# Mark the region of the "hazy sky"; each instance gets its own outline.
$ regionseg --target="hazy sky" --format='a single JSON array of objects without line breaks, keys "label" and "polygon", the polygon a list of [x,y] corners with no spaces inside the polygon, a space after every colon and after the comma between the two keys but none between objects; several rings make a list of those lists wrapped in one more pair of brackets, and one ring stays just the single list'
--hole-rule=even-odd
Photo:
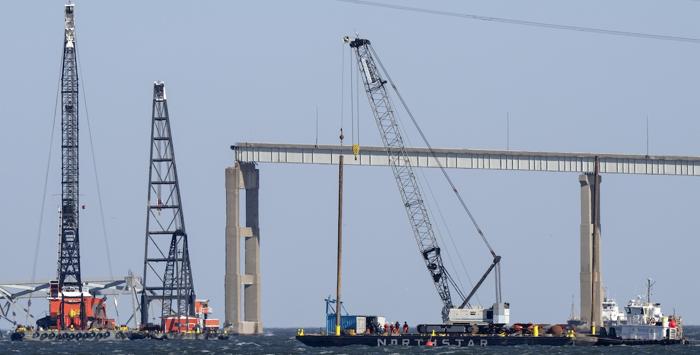
[{"label": "hazy sky", "polygon": [[[302,1],[222,1],[76,2],[76,19],[79,56],[93,134],[115,276],[142,271],[152,81],[165,80],[167,90],[197,295],[211,300],[217,316],[223,319],[224,213],[224,168],[234,163],[229,146],[238,142],[314,143],[314,107],[319,107],[319,143],[336,143],[340,109],[342,36],[357,32],[370,39],[435,147],[499,149],[506,147],[506,114],[510,113],[510,147],[517,150],[645,153],[645,119],[650,118],[650,154],[700,155],[700,71],[700,45],[509,25],[367,7],[332,1]],[[9,1],[3,4],[0,104],[0,196],[1,245],[0,281],[30,280],[62,48],[63,1]],[[563,322],[569,314],[572,294],[578,299],[579,187],[577,175],[464,170],[451,173],[497,252],[502,255],[503,297],[511,303],[513,321]],[[646,277],[657,279],[654,299],[682,314],[688,323],[699,323],[697,269],[700,181],[692,178],[605,175],[602,184],[603,278],[609,294],[622,303],[642,292]],[[263,319],[265,326],[322,326],[324,297],[335,292],[336,167],[262,165],[260,194]],[[417,251],[390,169],[350,167],[346,174],[344,293],[349,312],[386,315],[389,319],[414,323],[439,321],[441,305]],[[434,9],[564,24],[700,38],[700,2],[687,0],[453,1],[392,1]],[[81,124],[81,195],[88,209],[81,211],[81,248],[84,279],[109,277],[101,228],[84,111]],[[436,170],[424,172],[440,204],[452,236],[471,277],[477,279],[491,260]],[[36,278],[44,280],[55,277],[57,210],[60,198],[60,142],[55,139]],[[360,103],[362,145],[381,144],[364,95]],[[484,306],[493,302],[493,286],[490,278],[478,296]],[[458,260],[452,273],[466,280]]]}]

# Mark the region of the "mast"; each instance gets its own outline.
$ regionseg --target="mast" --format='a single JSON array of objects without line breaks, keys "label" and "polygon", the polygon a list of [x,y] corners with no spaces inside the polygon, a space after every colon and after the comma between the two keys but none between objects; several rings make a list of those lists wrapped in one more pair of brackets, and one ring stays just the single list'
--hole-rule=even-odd
[{"label": "mast", "polygon": [[[343,196],[343,174],[344,156],[341,154],[339,158],[338,203],[338,210],[337,251],[337,274],[336,297],[336,320],[335,335],[340,336],[341,304],[341,279],[342,257],[342,218]],[[340,136],[341,147],[344,137],[343,132],[341,127]]]},{"label": "mast", "polygon": [[650,304],[651,304],[651,289],[655,283],[654,281],[653,283],[651,278],[648,278],[647,281],[646,294],[647,292],[647,303]]},{"label": "mast", "polygon": [[593,176],[595,188],[592,201],[593,208],[592,215],[593,232],[591,246],[591,253],[592,257],[591,264],[591,308],[590,320],[591,334],[596,335],[596,328],[603,325],[601,317],[602,305],[602,296],[600,292],[600,236],[601,232],[600,195],[600,185],[601,181],[600,174],[600,166],[598,157],[595,157],[594,166],[594,174]]},{"label": "mast", "polygon": [[62,174],[61,231],[58,264],[58,288],[60,292],[60,304],[58,314],[58,327],[64,330],[66,317],[65,300],[69,297],[73,298],[79,297],[79,306],[80,328],[85,329],[85,303],[83,297],[80,262],[79,233],[79,131],[78,79],[77,64],[75,43],[74,4],[65,4],[64,50],[61,81],[62,111]]},{"label": "mast", "polygon": [[161,300],[161,323],[167,317],[193,316],[195,295],[188,249],[188,238],[185,227],[169,117],[166,94],[163,81],[154,82],[152,110],[152,122],[146,220],[145,249],[143,279],[143,292],[141,296],[141,326],[147,325],[150,302],[156,300]]}]

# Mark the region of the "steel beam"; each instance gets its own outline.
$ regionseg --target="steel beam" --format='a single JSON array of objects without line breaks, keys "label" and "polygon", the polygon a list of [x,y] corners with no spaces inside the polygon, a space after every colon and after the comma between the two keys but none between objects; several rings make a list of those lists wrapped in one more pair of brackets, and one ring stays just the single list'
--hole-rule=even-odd
[{"label": "steel beam", "polygon": [[[577,153],[459,149],[435,148],[434,152],[441,165],[451,169],[475,169],[580,173],[593,173],[596,156],[600,162],[600,173],[607,174],[674,175],[679,176],[700,176],[700,156],[653,156],[629,154],[589,153]],[[245,162],[291,164],[338,165],[339,155],[353,156],[352,146],[251,143],[243,142],[232,146],[236,161]],[[360,149],[357,159],[345,159],[345,165],[377,166],[390,166],[385,147],[366,146]],[[437,168],[438,164],[427,148],[405,148],[411,165],[420,168]]]}]

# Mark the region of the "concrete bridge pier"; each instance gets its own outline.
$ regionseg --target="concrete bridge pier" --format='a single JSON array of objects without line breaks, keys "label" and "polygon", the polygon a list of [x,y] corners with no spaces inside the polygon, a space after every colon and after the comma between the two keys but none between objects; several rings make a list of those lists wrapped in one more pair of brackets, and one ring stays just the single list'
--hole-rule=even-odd
[{"label": "concrete bridge pier", "polygon": [[[234,334],[262,334],[263,330],[261,318],[260,256],[259,211],[259,171],[252,162],[236,162],[233,167],[226,168],[225,175],[226,201],[226,218],[225,241],[226,264],[225,268],[225,317],[224,324],[228,331]],[[245,189],[245,227],[240,226],[240,189]],[[244,255],[241,254],[241,239],[244,239]],[[244,274],[240,269],[243,257]],[[243,306],[243,317],[241,317],[241,306]]]},{"label": "concrete bridge pier", "polygon": [[597,328],[603,325],[601,315],[602,305],[600,255],[600,187],[601,177],[597,174],[586,173],[579,176],[581,200],[580,253],[580,318],[588,325],[594,324]]}]

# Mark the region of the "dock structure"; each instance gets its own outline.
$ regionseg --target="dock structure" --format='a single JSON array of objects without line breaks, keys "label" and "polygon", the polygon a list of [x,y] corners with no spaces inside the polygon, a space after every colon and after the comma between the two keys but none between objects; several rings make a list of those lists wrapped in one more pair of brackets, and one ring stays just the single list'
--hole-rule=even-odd
[{"label": "dock structure", "polygon": [[[259,171],[252,162],[236,162],[234,166],[226,169],[225,174],[226,200],[226,229],[225,248],[226,252],[225,275],[225,320],[224,325],[231,333],[245,335],[262,334],[260,279],[260,237],[258,211]],[[245,226],[241,226],[240,215],[240,189],[245,189]],[[240,271],[241,257],[244,263],[244,274]],[[244,254],[241,253],[241,239],[244,243]],[[241,306],[243,306],[243,317],[241,317]],[[244,293],[241,298],[241,289]]]},{"label": "dock structure", "polygon": [[[411,165],[418,168],[437,168],[441,165],[450,169],[473,169],[569,173],[577,173],[581,195],[580,258],[580,302],[581,319],[588,324],[601,325],[602,294],[601,290],[602,274],[600,267],[600,174],[625,174],[681,176],[700,176],[700,157],[688,156],[659,156],[628,154],[576,153],[434,148],[432,152],[426,148],[405,148]],[[246,239],[246,281],[255,282],[255,291],[250,292],[251,297],[256,297],[255,306],[250,305],[251,313],[255,309],[256,318],[246,309],[244,327],[251,327],[247,321],[255,319],[257,329],[262,329],[260,316],[258,203],[259,170],[254,167],[254,163],[337,165],[341,155],[353,155],[352,146],[254,143],[242,142],[230,147],[234,152],[235,167],[226,168],[227,218],[226,240],[227,246],[226,320],[240,318],[240,285],[247,285],[239,273],[237,264],[240,256],[240,239],[244,234],[238,226],[238,192],[242,185],[246,190],[246,209],[251,209],[254,220],[246,220],[246,226],[255,227],[251,237],[251,264],[258,265],[248,270],[248,239]],[[389,167],[389,161],[385,147],[362,147],[356,159],[346,159],[345,165]],[[244,169],[253,175],[247,178],[255,183],[240,182],[246,175]],[[229,243],[236,244],[229,249]],[[236,263],[229,269],[229,263]]]}]

